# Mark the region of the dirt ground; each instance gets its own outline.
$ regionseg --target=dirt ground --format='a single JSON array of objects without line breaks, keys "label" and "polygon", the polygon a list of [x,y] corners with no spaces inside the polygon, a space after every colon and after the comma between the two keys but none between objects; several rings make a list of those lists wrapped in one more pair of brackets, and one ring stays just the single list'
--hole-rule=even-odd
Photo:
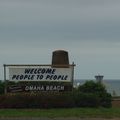
[{"label": "dirt ground", "polygon": [[116,107],[120,108],[120,99],[114,99],[112,102],[112,107]]}]

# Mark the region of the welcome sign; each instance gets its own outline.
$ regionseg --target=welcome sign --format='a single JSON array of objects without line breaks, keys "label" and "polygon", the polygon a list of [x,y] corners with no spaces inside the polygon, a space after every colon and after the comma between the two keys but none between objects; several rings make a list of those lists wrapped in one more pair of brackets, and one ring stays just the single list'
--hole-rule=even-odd
[{"label": "welcome sign", "polygon": [[34,85],[30,84],[32,85],[12,85],[7,87],[7,91],[10,92],[14,93],[17,92],[23,92],[36,91],[40,91],[38,92],[45,91],[71,91],[72,89],[72,85],[65,85],[63,84],[59,85],[55,84],[57,85],[51,85],[47,84],[43,85],[43,84]]},{"label": "welcome sign", "polygon": [[41,66],[40,68],[39,66],[33,67],[21,67],[18,66],[14,67],[9,67],[9,80],[12,81],[62,81],[66,82],[64,81],[68,82],[66,81],[70,82],[72,79],[72,69],[71,65],[69,68],[54,68]]},{"label": "welcome sign", "polygon": [[72,91],[73,86],[74,74],[74,66],[75,66],[74,62],[71,64],[69,64],[69,61],[68,52],[63,50],[57,50],[53,52],[52,57],[52,64],[4,64],[4,71],[5,89],[5,93],[10,92],[12,93],[17,92],[32,92],[53,91],[63,92],[66,91]]}]

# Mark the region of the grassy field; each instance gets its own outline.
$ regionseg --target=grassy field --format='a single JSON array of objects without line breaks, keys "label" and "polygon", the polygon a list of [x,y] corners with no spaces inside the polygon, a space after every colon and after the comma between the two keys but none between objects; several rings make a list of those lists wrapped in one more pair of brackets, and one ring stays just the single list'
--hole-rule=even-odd
[{"label": "grassy field", "polygon": [[51,118],[62,117],[79,117],[83,118],[87,117],[92,118],[92,117],[101,118],[113,118],[115,117],[120,118],[120,108],[108,108],[110,109],[102,108],[71,108],[69,109],[0,109],[0,117],[47,117]]}]

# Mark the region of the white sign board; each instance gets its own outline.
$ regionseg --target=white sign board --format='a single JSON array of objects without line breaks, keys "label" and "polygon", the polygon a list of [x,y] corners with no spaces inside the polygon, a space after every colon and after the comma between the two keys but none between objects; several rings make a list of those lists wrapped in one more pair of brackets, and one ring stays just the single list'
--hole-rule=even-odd
[{"label": "white sign board", "polygon": [[71,81],[72,79],[72,67],[66,68],[53,68],[47,67],[49,68],[39,67],[21,67],[17,66],[19,67],[9,67],[9,80],[12,81]]}]

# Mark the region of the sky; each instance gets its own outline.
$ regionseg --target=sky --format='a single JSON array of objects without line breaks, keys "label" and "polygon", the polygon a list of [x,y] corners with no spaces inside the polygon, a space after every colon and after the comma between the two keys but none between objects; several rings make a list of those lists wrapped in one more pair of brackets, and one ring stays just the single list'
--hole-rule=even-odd
[{"label": "sky", "polygon": [[56,50],[63,50],[68,51],[69,55],[69,61],[71,65],[73,61],[76,64],[74,74],[74,79],[94,79],[94,76],[99,74],[104,75],[104,79],[120,79],[120,13],[120,0],[0,0],[0,79],[4,80],[3,75],[3,64],[51,64],[52,58],[52,52]]}]

